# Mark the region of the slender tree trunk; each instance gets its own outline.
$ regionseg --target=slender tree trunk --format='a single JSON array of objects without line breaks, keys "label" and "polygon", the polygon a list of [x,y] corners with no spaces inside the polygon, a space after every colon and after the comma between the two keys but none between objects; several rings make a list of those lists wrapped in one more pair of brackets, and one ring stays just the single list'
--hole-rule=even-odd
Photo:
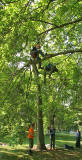
[{"label": "slender tree trunk", "polygon": [[44,137],[43,126],[43,122],[42,109],[42,103],[41,90],[40,84],[38,84],[37,87],[38,92],[37,103],[38,109],[37,114],[37,118],[38,132],[38,147],[40,150],[45,149],[46,149],[44,141]]},{"label": "slender tree trunk", "polygon": [[37,119],[38,133],[38,148],[41,150],[46,149],[44,139],[43,124],[42,108],[42,102],[41,91],[41,87],[39,81],[38,68],[37,70],[36,64],[33,64],[33,69],[35,78],[37,83],[36,82],[37,88],[37,94],[38,92],[37,97]]}]

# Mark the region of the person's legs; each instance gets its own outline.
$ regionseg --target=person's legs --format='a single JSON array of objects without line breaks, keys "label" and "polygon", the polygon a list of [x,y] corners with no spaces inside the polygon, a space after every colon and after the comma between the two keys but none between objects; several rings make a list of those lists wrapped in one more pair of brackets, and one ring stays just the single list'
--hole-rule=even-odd
[{"label": "person's legs", "polygon": [[55,135],[53,138],[53,149],[55,149]]},{"label": "person's legs", "polygon": [[76,148],[78,148],[78,140],[76,138]]},{"label": "person's legs", "polygon": [[31,149],[33,148],[33,139],[31,138],[29,138],[29,148],[28,153],[31,154],[32,153]]},{"label": "person's legs", "polygon": [[37,58],[38,62],[38,69],[43,69],[43,67],[41,65],[41,58],[39,57]]},{"label": "person's legs", "polygon": [[77,143],[77,147],[80,148],[80,140],[78,139]]},{"label": "person's legs", "polygon": [[33,138],[31,138],[31,150],[33,147]]},{"label": "person's legs", "polygon": [[53,141],[51,137],[50,142],[50,149],[52,149],[52,147]]}]

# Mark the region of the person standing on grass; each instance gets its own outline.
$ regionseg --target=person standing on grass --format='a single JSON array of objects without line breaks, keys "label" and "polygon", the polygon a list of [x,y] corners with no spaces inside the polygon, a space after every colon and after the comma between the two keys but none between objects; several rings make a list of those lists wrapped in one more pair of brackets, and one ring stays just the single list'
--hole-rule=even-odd
[{"label": "person standing on grass", "polygon": [[80,148],[80,146],[81,134],[79,130],[80,129],[78,129],[75,136],[76,136],[76,148]]},{"label": "person standing on grass", "polygon": [[29,148],[28,153],[31,154],[32,152],[31,148],[32,150],[34,143],[34,128],[35,124],[33,123],[32,123],[29,129],[28,134],[29,144]]},{"label": "person standing on grass", "polygon": [[51,148],[55,149],[55,133],[56,131],[53,125],[54,124],[51,124],[50,131],[50,149],[53,149]]}]

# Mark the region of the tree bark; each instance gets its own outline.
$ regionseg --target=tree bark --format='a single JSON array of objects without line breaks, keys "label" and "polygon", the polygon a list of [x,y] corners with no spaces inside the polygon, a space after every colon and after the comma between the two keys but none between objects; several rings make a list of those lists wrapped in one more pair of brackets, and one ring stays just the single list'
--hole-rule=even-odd
[{"label": "tree bark", "polygon": [[42,109],[42,102],[41,91],[41,87],[39,83],[37,86],[38,93],[37,102],[38,100],[37,104],[38,108],[37,114],[37,118],[38,132],[38,148],[41,150],[47,148],[45,146],[44,137],[43,126],[43,122]]},{"label": "tree bark", "polygon": [[37,88],[37,119],[38,133],[38,138],[37,136],[38,140],[38,147],[37,145],[38,149],[42,150],[45,149],[46,149],[44,139],[43,123],[42,108],[42,100],[41,91],[41,87],[39,81],[39,75],[38,70],[35,63],[34,65],[33,63],[33,69],[36,82]]}]

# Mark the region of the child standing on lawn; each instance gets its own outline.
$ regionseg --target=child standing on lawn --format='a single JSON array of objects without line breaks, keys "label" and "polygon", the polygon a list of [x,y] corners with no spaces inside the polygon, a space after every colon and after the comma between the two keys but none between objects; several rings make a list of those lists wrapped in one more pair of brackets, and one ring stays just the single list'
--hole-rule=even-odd
[{"label": "child standing on lawn", "polygon": [[28,133],[29,145],[29,149],[28,153],[31,154],[32,152],[31,148],[32,150],[34,143],[34,123],[32,123],[29,129]]}]

